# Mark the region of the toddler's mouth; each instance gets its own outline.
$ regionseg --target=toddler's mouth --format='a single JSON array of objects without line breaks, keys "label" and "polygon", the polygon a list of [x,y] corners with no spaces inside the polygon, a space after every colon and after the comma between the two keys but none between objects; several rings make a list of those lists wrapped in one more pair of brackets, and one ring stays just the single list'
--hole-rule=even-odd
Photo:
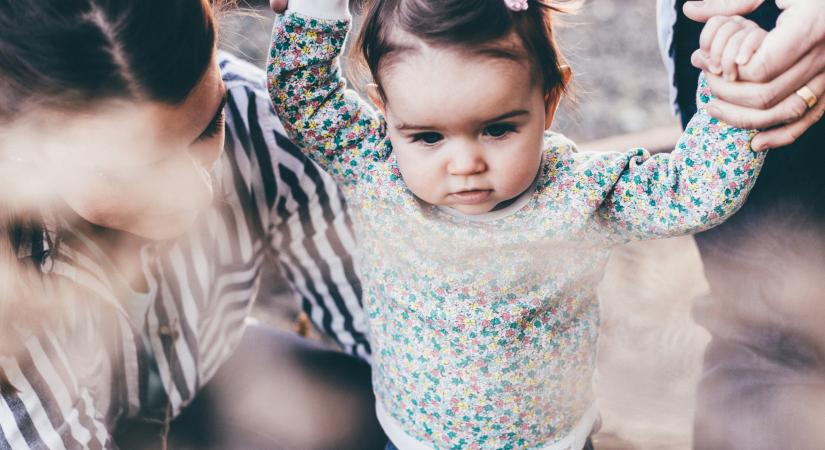
[{"label": "toddler's mouth", "polygon": [[467,190],[453,193],[449,195],[455,200],[457,204],[466,205],[475,205],[487,201],[492,194],[493,191],[489,189],[475,189],[471,190]]}]

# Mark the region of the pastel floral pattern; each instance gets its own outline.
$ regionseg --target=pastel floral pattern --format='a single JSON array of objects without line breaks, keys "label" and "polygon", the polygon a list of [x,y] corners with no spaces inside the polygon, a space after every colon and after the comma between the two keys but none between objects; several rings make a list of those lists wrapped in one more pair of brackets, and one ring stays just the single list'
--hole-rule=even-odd
[{"label": "pastel floral pattern", "polygon": [[634,239],[647,239],[696,232],[720,223],[741,206],[761,167],[763,155],[749,151],[753,131],[732,128],[709,117],[703,109],[711,97],[704,81],[697,96],[700,109],[672,154],[651,155],[641,148],[622,153],[577,153],[574,144],[559,134],[548,133],[534,193],[514,212],[491,220],[474,220],[420,202],[405,186],[392,153],[383,118],[345,87],[337,61],[350,24],[346,21],[328,21],[292,14],[276,18],[268,73],[271,98],[292,139],[337,179],[345,191],[355,220],[364,293],[374,351],[374,383],[377,399],[409,435],[438,449],[538,449],[567,435],[594,401],[592,385],[599,321],[596,289],[612,246]]}]

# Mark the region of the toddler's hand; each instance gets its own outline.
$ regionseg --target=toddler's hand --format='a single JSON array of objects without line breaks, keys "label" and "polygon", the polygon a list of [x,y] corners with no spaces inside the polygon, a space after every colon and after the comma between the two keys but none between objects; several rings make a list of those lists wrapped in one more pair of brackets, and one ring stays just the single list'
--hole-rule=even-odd
[{"label": "toddler's hand", "polygon": [[273,11],[277,13],[282,13],[287,9],[289,1],[287,0],[270,0],[270,6]]},{"label": "toddler's hand", "polygon": [[732,82],[738,78],[738,68],[747,64],[764,40],[768,33],[755,23],[740,16],[716,16],[709,20],[702,31],[700,39],[700,49],[694,54],[692,58],[704,58],[709,71],[714,74],[723,76]]}]

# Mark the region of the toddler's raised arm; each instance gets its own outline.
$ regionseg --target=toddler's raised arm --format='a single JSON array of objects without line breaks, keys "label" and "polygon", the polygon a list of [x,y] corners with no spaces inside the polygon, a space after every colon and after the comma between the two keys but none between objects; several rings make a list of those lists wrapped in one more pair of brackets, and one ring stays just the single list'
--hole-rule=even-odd
[{"label": "toddler's raised arm", "polygon": [[374,111],[354,91],[348,90],[340,72],[338,57],[342,50],[350,23],[346,0],[290,0],[287,13],[276,16],[268,65],[268,88],[273,104],[289,135],[304,152],[317,162],[343,186],[354,184],[370,165],[370,161],[382,157],[376,150],[382,142],[382,122]]},{"label": "toddler's raised arm", "polygon": [[642,149],[633,150],[620,157],[593,160],[591,172],[598,172],[613,182],[612,190],[604,192],[605,197],[597,212],[601,221],[624,239],[643,239],[698,232],[722,222],[739,208],[754,184],[764,159],[764,153],[752,152],[750,142],[756,131],[734,128],[710,117],[705,109],[712,96],[705,80],[701,76],[697,97],[698,112],[690,122],[672,154],[651,155]]}]

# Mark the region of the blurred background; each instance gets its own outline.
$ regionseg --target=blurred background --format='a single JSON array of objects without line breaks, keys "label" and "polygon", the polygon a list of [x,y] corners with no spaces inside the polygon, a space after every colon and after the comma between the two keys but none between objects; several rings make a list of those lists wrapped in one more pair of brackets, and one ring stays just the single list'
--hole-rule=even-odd
[{"label": "blurred background", "polygon": [[[574,79],[573,101],[568,100],[558,114],[553,129],[580,143],[677,125],[670,108],[667,76],[658,50],[656,20],[656,0],[586,0],[579,14],[562,17],[557,30],[559,44],[573,69]],[[229,13],[222,18],[222,48],[261,66],[265,66],[273,14],[263,4],[268,2],[257,0],[251,2],[251,11]]]},{"label": "blurred background", "polygon": [[[692,322],[690,311],[693,300],[707,291],[699,258],[692,237],[629,244],[614,251],[601,287],[602,321],[597,388],[603,421],[602,429],[594,439],[599,450],[656,449],[690,449],[694,393],[701,366],[702,352],[709,338],[704,331]],[[653,150],[666,150],[678,136],[678,127],[669,103],[669,83],[658,51],[655,0],[589,0],[578,15],[564,18],[564,23],[558,30],[559,42],[573,69],[575,82],[574,101],[565,102],[553,127],[576,141],[586,150],[623,150],[642,145]],[[252,2],[251,11],[228,13],[222,20],[222,48],[264,68],[271,24],[271,14],[262,2]],[[285,292],[277,274],[270,274],[255,315],[262,321],[303,332],[316,339],[322,339],[318,333],[300,322],[298,305]]]}]

